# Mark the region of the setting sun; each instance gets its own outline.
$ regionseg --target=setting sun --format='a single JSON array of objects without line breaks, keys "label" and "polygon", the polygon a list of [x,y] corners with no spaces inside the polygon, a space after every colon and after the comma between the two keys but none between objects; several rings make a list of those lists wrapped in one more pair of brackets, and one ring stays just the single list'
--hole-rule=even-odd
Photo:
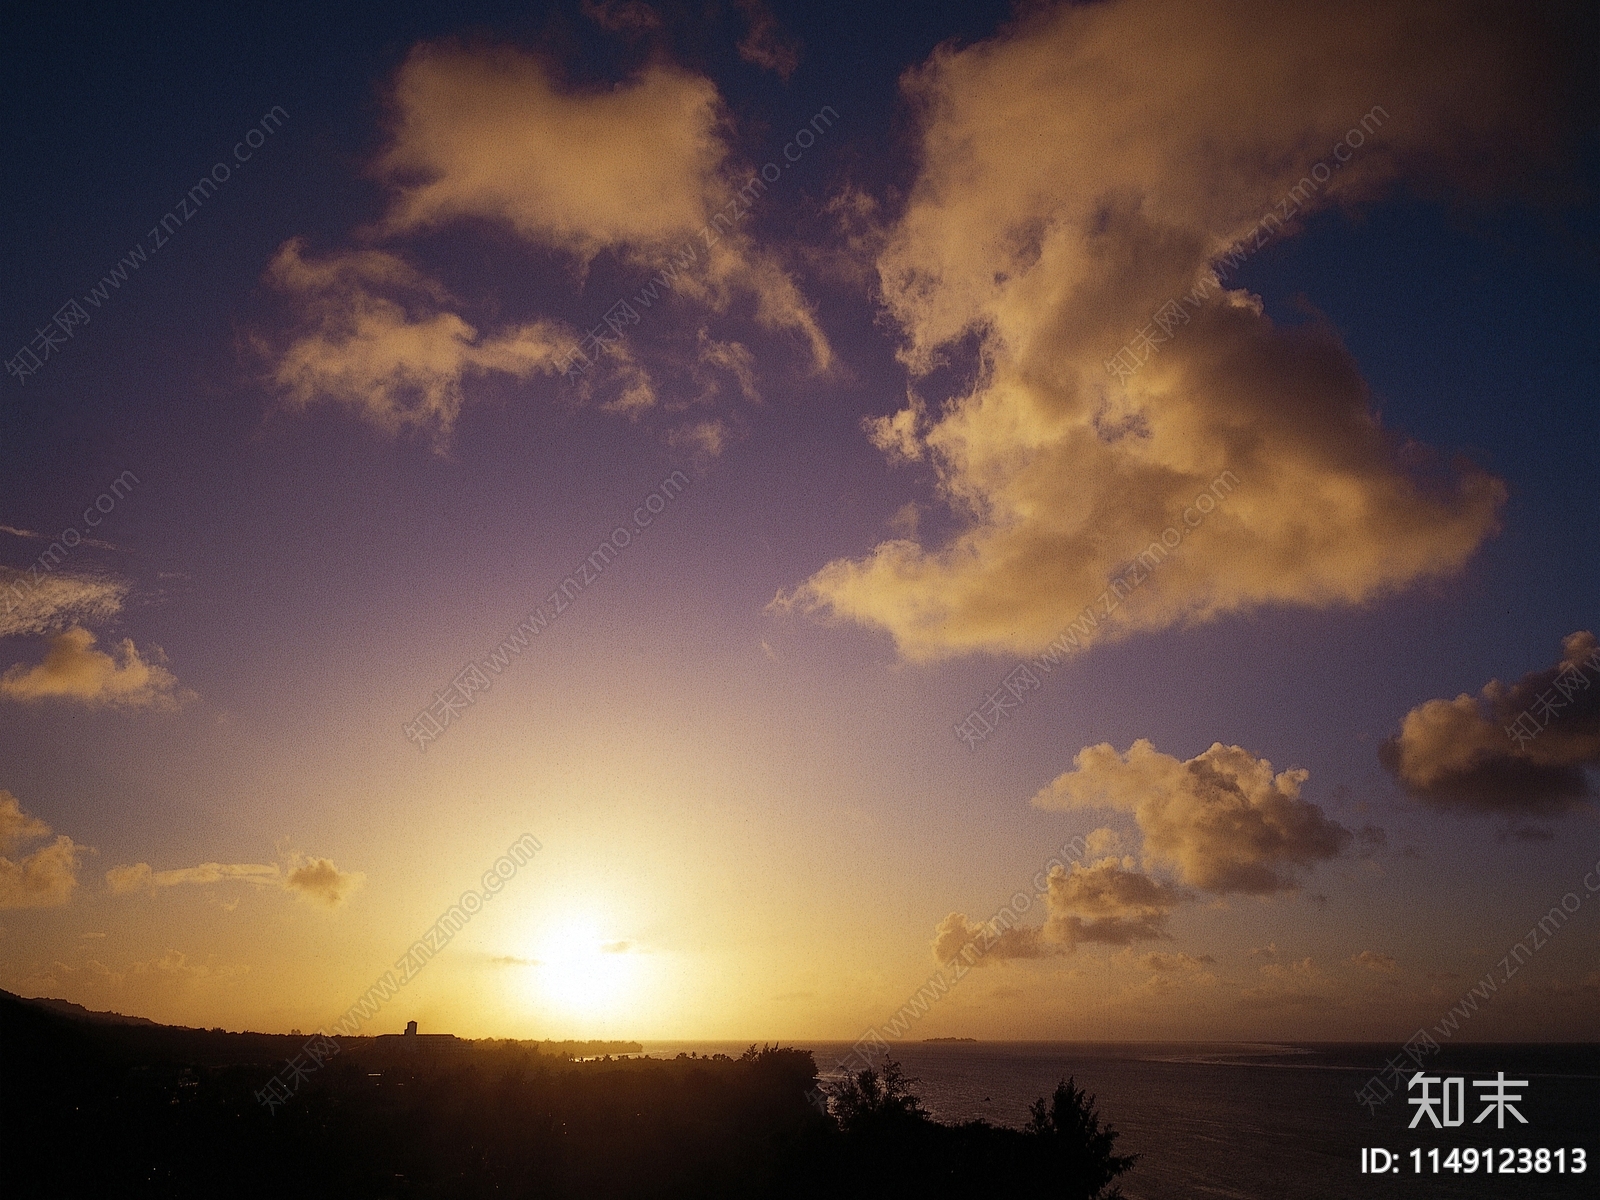
[{"label": "setting sun", "polygon": [[544,1002],[568,1017],[585,1018],[612,1016],[625,1011],[638,986],[637,957],[626,942],[606,938],[593,921],[573,920],[554,925],[538,944],[533,972],[533,987]]}]

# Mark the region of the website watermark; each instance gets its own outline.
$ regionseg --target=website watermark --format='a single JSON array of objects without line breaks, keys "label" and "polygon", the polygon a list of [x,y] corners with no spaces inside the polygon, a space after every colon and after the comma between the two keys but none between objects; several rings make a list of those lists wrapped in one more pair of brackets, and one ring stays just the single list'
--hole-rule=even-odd
[{"label": "website watermark", "polygon": [[[73,526],[67,528],[43,550],[32,564],[17,571],[4,592],[7,617],[33,593],[66,558],[72,550],[82,544],[110,549],[109,544],[89,536]],[[83,511],[82,520],[86,530],[98,527],[122,499],[143,481],[132,471],[125,470]],[[32,539],[41,536],[31,531],[7,529],[15,536]]]},{"label": "website watermark", "polygon": [[402,727],[403,736],[424,751],[429,743],[437,739],[492,685],[491,674],[497,675],[555,620],[568,610],[579,595],[599,578],[602,572],[650,526],[661,512],[691,484],[689,478],[680,470],[675,470],[632,511],[633,526],[618,524],[578,566],[488,655],[472,660],[456,673],[448,687],[435,692],[433,701]]},{"label": "website watermark", "polygon": [[[1464,1023],[1477,1012],[1480,1001],[1486,1005],[1496,993],[1500,984],[1509,984],[1511,977],[1562,928],[1578,913],[1586,896],[1600,894],[1600,861],[1582,877],[1583,893],[1568,891],[1542,915],[1524,938],[1518,939],[1496,965],[1500,973],[1498,981],[1494,967],[1467,990],[1433,1027],[1433,1033],[1446,1040],[1453,1038]],[[1396,1092],[1407,1075],[1418,1072],[1427,1056],[1440,1050],[1440,1043],[1425,1029],[1419,1029],[1396,1056],[1391,1057],[1380,1072],[1372,1076],[1354,1095],[1372,1114]]]},{"label": "website watermark", "polygon": [[678,288],[679,273],[698,264],[701,242],[708,256],[713,248],[745,218],[770,185],[778,181],[787,168],[798,163],[818,138],[840,118],[833,106],[827,104],[805,125],[796,130],[781,152],[785,165],[770,160],[734,193],[733,199],[710,217],[695,237],[687,239],[657,274],[635,296],[620,298],[607,310],[600,323],[589,330],[574,350],[556,362],[564,378],[576,378],[600,361],[600,356],[617,345],[628,327],[642,323],[641,310],[648,311],[660,297],[662,288],[672,291]]},{"label": "website watermark", "polygon": [[956,737],[972,751],[996,731],[1006,713],[1024,703],[1028,692],[1042,688],[1041,674],[1048,675],[1061,662],[1063,655],[1086,646],[1089,638],[1134,591],[1141,587],[1182,542],[1187,533],[1198,528],[1219,503],[1241,484],[1236,474],[1225,470],[1179,514],[1183,526],[1172,524],[1127,563],[1095,601],[1083,609],[1075,620],[1052,641],[1038,658],[1017,665],[995,690],[986,693],[983,702],[953,727]]},{"label": "website watermark", "polygon": [[1586,690],[1592,685],[1584,668],[1593,668],[1600,679],[1600,648],[1596,648],[1582,663],[1564,662],[1551,687],[1535,696],[1533,705],[1529,706],[1510,724],[1504,727],[1507,737],[1515,742],[1518,750],[1523,749],[1558,717],[1560,710],[1573,701],[1575,693],[1580,690]]},{"label": "website watermark", "polygon": [[197,214],[205,201],[212,198],[288,118],[288,111],[276,105],[233,146],[234,165],[220,160],[179,199],[176,208],[165,212],[150,231],[80,298],[74,297],[62,304],[48,323],[36,329],[36,336],[5,363],[7,372],[21,384],[37,373],[52,356],[60,354],[76,332],[91,323],[86,304],[98,310],[128,280],[130,271],[136,271],[181,228]]},{"label": "website watermark", "polygon": [[1185,304],[1197,310],[1222,287],[1227,275],[1269,244],[1302,209],[1306,202],[1329,182],[1334,171],[1340,169],[1366,141],[1368,134],[1379,128],[1390,118],[1383,106],[1374,106],[1333,148],[1334,167],[1329,167],[1326,159],[1318,161],[1284,196],[1251,230],[1214,258],[1212,266],[1202,275],[1187,297],[1175,298],[1160,307],[1134,337],[1104,363],[1106,371],[1120,381],[1130,378],[1155,355],[1161,343],[1175,340],[1178,328],[1192,320]]},{"label": "website watermark", "polygon": [[255,1098],[271,1112],[288,1101],[324,1062],[341,1051],[337,1038],[352,1036],[425,967],[489,900],[493,899],[543,846],[531,833],[525,833],[482,874],[482,891],[467,889],[457,903],[449,906],[396,963],[363,992],[336,1022],[331,1033],[322,1028],[263,1088],[254,1092]]}]

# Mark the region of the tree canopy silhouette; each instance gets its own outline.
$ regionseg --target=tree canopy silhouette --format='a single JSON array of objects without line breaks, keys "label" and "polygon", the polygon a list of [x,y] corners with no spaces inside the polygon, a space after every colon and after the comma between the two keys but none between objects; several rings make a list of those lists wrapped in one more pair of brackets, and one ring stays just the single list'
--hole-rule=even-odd
[{"label": "tree canopy silhouette", "polygon": [[284,1195],[329,1200],[796,1200],[813,1197],[934,1200],[999,1195],[1110,1199],[1109,1183],[1132,1162],[1111,1152],[1114,1135],[1070,1082],[1036,1105],[1034,1125],[1027,1130],[933,1120],[898,1063],[890,1059],[829,1086],[831,1113],[812,1103],[819,1078],[811,1051],[753,1044],[743,1055],[577,1061],[529,1042],[465,1041],[449,1055],[417,1055],[380,1038],[341,1038],[341,1052],[304,1078],[274,1112],[257,1095],[304,1039],[91,1020],[0,992],[0,1174],[7,1196],[102,1197],[113,1195],[273,1200]]},{"label": "tree canopy silhouette", "polygon": [[1030,1104],[1029,1132],[1045,1144],[1047,1155],[1057,1163],[1064,1180],[1070,1181],[1065,1196],[1073,1200],[1115,1200],[1123,1193],[1112,1181],[1133,1166],[1139,1156],[1114,1154],[1114,1144],[1119,1135],[1108,1126],[1102,1127],[1094,1097],[1076,1087],[1074,1078],[1059,1083],[1048,1102],[1042,1097]]}]

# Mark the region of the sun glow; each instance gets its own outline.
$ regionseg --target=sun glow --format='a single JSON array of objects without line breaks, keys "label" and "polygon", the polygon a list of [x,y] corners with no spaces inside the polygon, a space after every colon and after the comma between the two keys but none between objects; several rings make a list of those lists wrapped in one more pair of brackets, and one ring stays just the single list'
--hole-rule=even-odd
[{"label": "sun glow", "polygon": [[627,942],[607,939],[593,922],[567,921],[551,929],[539,943],[535,973],[537,991],[545,1002],[574,1017],[610,1017],[625,1010],[635,991],[639,978],[637,954]]}]

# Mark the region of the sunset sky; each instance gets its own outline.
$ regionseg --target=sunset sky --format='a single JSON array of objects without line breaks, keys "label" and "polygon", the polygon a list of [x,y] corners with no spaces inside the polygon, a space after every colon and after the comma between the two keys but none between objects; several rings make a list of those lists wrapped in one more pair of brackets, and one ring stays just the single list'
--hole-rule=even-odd
[{"label": "sunset sky", "polygon": [[[1472,1021],[1474,1040],[1600,1036],[1600,594],[1596,374],[1600,262],[1593,13],[1511,5],[1182,3],[845,5],[587,0],[581,6],[399,5],[143,14],[96,4],[14,15],[5,53],[4,405],[0,414],[0,988],[189,1025],[281,1031],[330,1025],[527,833],[542,847],[364,1029],[524,1037],[851,1039],[887,1020],[967,943],[987,947],[909,1037],[1403,1039],[1447,1009],[1569,894],[1578,904]],[[1028,904],[1012,929],[984,928],[1020,891]]]}]

